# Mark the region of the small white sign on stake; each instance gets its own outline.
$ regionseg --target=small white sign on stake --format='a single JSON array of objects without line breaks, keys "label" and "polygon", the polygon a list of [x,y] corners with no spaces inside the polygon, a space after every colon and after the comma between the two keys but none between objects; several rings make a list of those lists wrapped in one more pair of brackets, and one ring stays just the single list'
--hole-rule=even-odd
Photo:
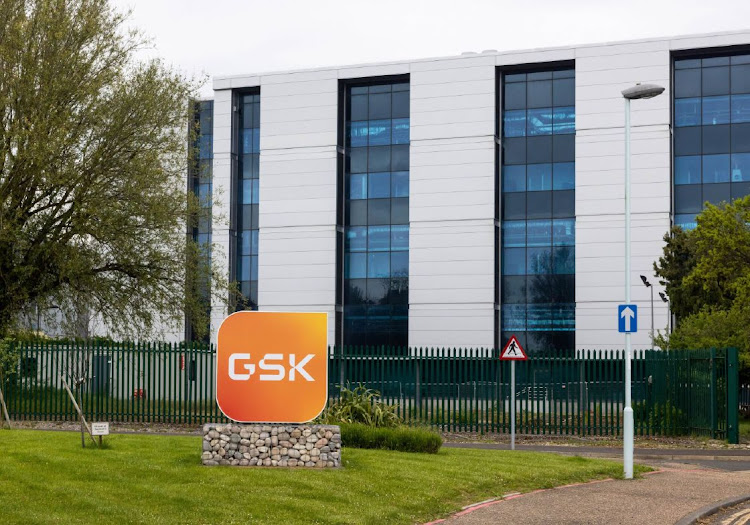
[{"label": "small white sign on stake", "polygon": [[102,436],[109,435],[109,422],[95,422],[91,424],[91,434],[94,436]]}]

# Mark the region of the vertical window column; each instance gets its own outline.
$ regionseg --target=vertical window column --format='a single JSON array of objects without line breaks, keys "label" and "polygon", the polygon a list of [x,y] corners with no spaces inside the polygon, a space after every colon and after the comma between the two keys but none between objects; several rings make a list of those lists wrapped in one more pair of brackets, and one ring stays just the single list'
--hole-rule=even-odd
[{"label": "vertical window column", "polygon": [[501,309],[500,317],[501,345],[515,334],[526,350],[536,354],[574,350],[575,344],[575,89],[574,68],[528,72],[507,72],[502,77],[502,119],[500,124],[502,140],[501,181],[501,208],[500,287]]},{"label": "vertical window column", "polygon": [[731,56],[717,56],[701,58],[681,58],[674,61],[674,164],[674,223],[688,229],[696,227],[695,217],[702,209],[705,202],[715,204],[740,198],[750,193],[750,53]]},{"label": "vertical window column", "polygon": [[239,95],[238,156],[237,187],[237,229],[236,264],[235,278],[238,283],[241,295],[236,306],[236,310],[256,310],[258,306],[258,248],[259,226],[259,180],[260,128],[260,95],[255,93]]},{"label": "vertical window column", "polygon": [[344,248],[343,345],[381,345],[408,346],[409,208],[409,82],[391,83],[346,86],[345,139],[346,159],[344,173]]}]

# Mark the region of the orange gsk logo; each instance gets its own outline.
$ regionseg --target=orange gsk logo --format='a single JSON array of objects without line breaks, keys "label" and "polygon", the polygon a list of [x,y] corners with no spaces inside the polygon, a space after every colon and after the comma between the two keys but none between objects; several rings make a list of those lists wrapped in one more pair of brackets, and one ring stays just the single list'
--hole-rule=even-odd
[{"label": "orange gsk logo", "polygon": [[220,409],[228,418],[238,422],[301,423],[310,421],[319,415],[326,406],[328,382],[327,313],[285,313],[241,311],[228,316],[219,328],[217,350],[216,399]]}]

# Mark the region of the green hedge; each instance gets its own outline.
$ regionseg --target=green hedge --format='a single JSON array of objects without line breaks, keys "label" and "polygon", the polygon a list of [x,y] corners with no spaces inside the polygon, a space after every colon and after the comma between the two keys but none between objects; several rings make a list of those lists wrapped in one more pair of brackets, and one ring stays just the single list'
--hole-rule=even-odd
[{"label": "green hedge", "polygon": [[390,428],[386,427],[373,427],[362,424],[341,424],[342,446],[349,447],[371,449],[385,449],[406,452],[437,453],[442,445],[442,437],[437,433],[426,429],[403,427]]}]

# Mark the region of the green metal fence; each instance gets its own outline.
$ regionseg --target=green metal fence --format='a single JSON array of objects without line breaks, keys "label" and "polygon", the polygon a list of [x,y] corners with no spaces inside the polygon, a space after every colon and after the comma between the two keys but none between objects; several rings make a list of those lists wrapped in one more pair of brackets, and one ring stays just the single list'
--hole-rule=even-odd
[{"label": "green metal fence", "polygon": [[[20,345],[18,372],[7,379],[4,389],[11,418],[22,420],[75,420],[74,410],[59,377],[83,369],[82,401],[88,417],[96,420],[190,424],[225,420],[215,404],[215,351],[203,345],[154,343],[73,345],[57,343]],[[330,348],[329,373],[329,398],[335,400],[342,385],[362,384],[379,391],[387,402],[398,404],[399,413],[408,424],[428,424],[448,432],[509,432],[510,408],[510,363],[498,360],[498,350],[447,348],[344,348]],[[633,404],[637,435],[702,435],[737,442],[739,393],[737,351],[733,349],[682,351],[648,351],[635,353],[633,364]],[[545,434],[591,436],[616,436],[621,433],[624,383],[623,353],[612,350],[578,352],[576,357],[534,357],[516,365],[517,432],[525,434]]]}]

